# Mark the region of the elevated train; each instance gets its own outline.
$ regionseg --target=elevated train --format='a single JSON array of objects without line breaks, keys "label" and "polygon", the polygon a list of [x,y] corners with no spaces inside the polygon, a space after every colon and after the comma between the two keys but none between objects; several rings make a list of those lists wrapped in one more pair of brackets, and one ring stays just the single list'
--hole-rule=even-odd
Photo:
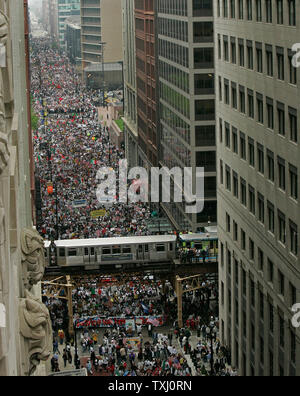
[{"label": "elevated train", "polygon": [[59,240],[53,242],[45,241],[45,251],[47,266],[49,267],[55,265],[61,268],[75,268],[82,270],[97,270],[104,267],[117,269],[136,268],[142,266],[164,263],[172,263],[179,258],[178,249],[183,248],[192,249],[194,248],[207,251],[207,261],[213,262],[217,262],[218,258],[218,240],[216,231],[211,233],[189,234],[181,234],[177,239],[177,235],[163,235],[143,236],[88,239]]}]

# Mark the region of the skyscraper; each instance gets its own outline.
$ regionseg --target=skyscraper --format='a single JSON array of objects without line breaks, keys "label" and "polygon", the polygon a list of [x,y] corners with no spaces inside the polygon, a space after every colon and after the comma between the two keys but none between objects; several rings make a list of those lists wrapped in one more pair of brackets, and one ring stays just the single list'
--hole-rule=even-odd
[{"label": "skyscraper", "polygon": [[217,0],[215,14],[215,43],[217,98],[216,102],[218,147],[217,160],[219,173],[218,182],[218,218],[220,249],[219,275],[220,279],[220,319],[221,341],[231,348],[233,365],[237,367],[241,375],[290,376],[299,375],[299,330],[292,326],[292,305],[300,301],[299,240],[298,232],[300,225],[298,174],[300,166],[299,129],[299,95],[300,73],[292,64],[292,46],[300,40],[300,14],[296,12],[296,1],[250,0]]},{"label": "skyscraper", "polygon": [[158,84],[159,96],[160,160],[161,165],[169,168],[200,167],[205,167],[205,206],[202,213],[194,214],[186,214],[183,204],[177,203],[163,204],[165,210],[176,229],[196,230],[207,225],[209,221],[216,225],[216,150],[215,127],[214,64],[213,9],[213,1],[174,1],[158,0],[157,21],[158,70],[159,80]]},{"label": "skyscraper", "polygon": [[80,15],[80,0],[58,0],[58,6],[57,4],[58,14],[58,24],[59,40],[61,47],[66,48],[66,40],[65,36],[66,32],[66,26],[65,22],[68,17],[73,16]]}]

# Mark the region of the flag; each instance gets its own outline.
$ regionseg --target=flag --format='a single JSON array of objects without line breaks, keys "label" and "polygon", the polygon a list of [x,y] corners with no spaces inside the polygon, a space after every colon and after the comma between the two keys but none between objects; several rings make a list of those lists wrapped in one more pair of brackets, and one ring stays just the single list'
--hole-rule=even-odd
[{"label": "flag", "polygon": [[141,305],[143,309],[145,314],[147,315],[149,312],[149,308],[143,303],[141,303]]},{"label": "flag", "polygon": [[159,321],[155,318],[151,318],[147,320],[147,323],[149,323],[156,327],[158,327],[160,325]]}]

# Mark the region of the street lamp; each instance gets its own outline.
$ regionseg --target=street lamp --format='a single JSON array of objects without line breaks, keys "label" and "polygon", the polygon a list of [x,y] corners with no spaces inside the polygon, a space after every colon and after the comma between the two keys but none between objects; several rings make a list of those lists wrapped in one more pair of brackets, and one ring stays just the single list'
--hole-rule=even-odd
[{"label": "street lamp", "polygon": [[214,372],[214,352],[213,343],[214,339],[216,339],[217,332],[218,330],[216,326],[216,322],[213,316],[211,316],[209,325],[206,328],[206,333],[211,342],[211,359],[210,357],[211,370],[210,375],[213,376]]}]

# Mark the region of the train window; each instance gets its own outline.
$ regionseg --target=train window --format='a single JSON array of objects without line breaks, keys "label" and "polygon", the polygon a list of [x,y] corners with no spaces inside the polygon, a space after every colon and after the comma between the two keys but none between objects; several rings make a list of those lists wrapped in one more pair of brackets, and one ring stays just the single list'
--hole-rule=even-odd
[{"label": "train window", "polygon": [[105,255],[110,255],[111,253],[111,249],[109,248],[103,248],[102,250],[102,254]]},{"label": "train window", "polygon": [[169,250],[172,251],[173,251],[173,245],[171,242],[169,245]]},{"label": "train window", "polygon": [[127,254],[130,253],[131,253],[131,247],[123,247],[123,253]]},{"label": "train window", "polygon": [[149,251],[149,246],[147,245],[145,245],[145,252],[148,253]]},{"label": "train window", "polygon": [[93,257],[95,254],[95,249],[93,246],[91,249],[91,253],[90,253]]},{"label": "train window", "polygon": [[89,251],[88,248],[84,248],[84,255],[87,256],[89,255]]},{"label": "train window", "polygon": [[195,248],[198,249],[202,250],[200,249],[202,249],[202,244],[198,243],[196,245],[195,243]]},{"label": "train window", "polygon": [[143,245],[139,245],[139,250],[138,248],[139,253],[142,253],[143,251]]},{"label": "train window", "polygon": [[75,249],[69,249],[68,254],[69,257],[72,257],[77,256],[77,250]]},{"label": "train window", "polygon": [[165,245],[156,245],[156,251],[159,252],[165,252]]},{"label": "train window", "polygon": [[121,248],[119,247],[114,247],[113,250],[113,254],[120,254],[121,252]]},{"label": "train window", "polygon": [[65,257],[65,248],[60,248],[59,251],[59,256],[61,257]]}]

